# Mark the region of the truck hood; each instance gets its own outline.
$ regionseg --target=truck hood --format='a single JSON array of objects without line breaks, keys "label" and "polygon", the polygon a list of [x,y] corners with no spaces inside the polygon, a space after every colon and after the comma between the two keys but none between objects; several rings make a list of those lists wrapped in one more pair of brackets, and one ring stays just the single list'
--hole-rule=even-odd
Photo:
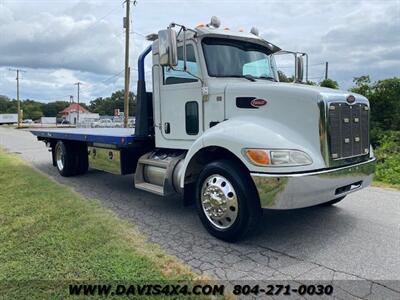
[{"label": "truck hood", "polygon": [[[257,123],[258,128],[265,128],[266,135],[261,132],[254,133],[250,132],[248,134],[253,136],[254,141],[253,146],[258,147],[288,149],[298,149],[310,154],[316,164],[314,167],[325,167],[322,150],[326,138],[324,134],[325,130],[323,121],[325,117],[326,104],[331,101],[346,101],[349,92],[299,84],[274,82],[259,80],[257,82],[241,81],[230,82],[226,83],[224,91],[225,101],[225,115],[228,120],[240,119]],[[257,107],[239,105],[240,101],[249,101],[253,98],[266,100],[266,105]],[[358,102],[367,102],[366,98],[360,95],[353,94]],[[270,132],[274,132],[273,137]]]},{"label": "truck hood", "polygon": [[240,79],[241,80],[230,81],[225,84],[225,91],[232,89],[239,89],[243,91],[255,91],[253,90],[261,91],[261,89],[265,93],[273,92],[277,90],[282,95],[293,93],[297,93],[303,95],[307,95],[319,97],[320,96],[326,98],[332,97],[335,98],[342,97],[344,101],[349,94],[354,95],[358,100],[363,102],[368,100],[364,96],[354,93],[347,91],[336,89],[327,88],[318,86],[314,86],[302,84],[293,83],[273,82],[265,80],[258,80],[255,82],[249,82],[248,80]]}]

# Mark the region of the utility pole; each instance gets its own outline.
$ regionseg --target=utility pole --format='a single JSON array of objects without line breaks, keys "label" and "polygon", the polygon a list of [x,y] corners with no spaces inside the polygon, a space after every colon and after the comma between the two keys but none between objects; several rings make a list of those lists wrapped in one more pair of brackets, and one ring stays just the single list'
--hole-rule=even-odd
[{"label": "utility pole", "polygon": [[20,73],[25,72],[27,72],[26,71],[19,69],[13,69],[11,68],[8,70],[12,71],[16,71],[17,75],[16,77],[17,85],[17,120],[18,128],[20,128],[21,124],[21,108],[19,96],[19,89]]},{"label": "utility pole", "polygon": [[126,15],[124,19],[125,37],[125,75],[124,96],[124,127],[126,128],[128,127],[129,107],[129,85],[130,77],[129,56],[129,48],[130,26],[130,1],[132,0],[126,0]]},{"label": "utility pole", "polygon": [[325,65],[325,80],[329,79],[328,78],[328,62],[326,62]]},{"label": "utility pole", "polygon": [[73,85],[77,85],[77,101],[78,105],[77,120],[77,125],[79,122],[80,106],[80,86],[82,83],[80,82],[78,82]]}]

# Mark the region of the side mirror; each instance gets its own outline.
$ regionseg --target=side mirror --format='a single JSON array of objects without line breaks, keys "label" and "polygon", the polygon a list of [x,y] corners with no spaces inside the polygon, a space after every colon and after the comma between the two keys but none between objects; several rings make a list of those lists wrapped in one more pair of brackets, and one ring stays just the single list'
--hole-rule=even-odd
[{"label": "side mirror", "polygon": [[175,30],[171,29],[165,29],[167,30],[162,30],[158,32],[159,46],[160,65],[163,66],[175,66],[178,64],[177,45],[177,39]]},{"label": "side mirror", "polygon": [[303,55],[298,55],[296,58],[296,67],[295,74],[296,72],[295,81],[298,82],[303,82],[304,68],[304,62]]}]

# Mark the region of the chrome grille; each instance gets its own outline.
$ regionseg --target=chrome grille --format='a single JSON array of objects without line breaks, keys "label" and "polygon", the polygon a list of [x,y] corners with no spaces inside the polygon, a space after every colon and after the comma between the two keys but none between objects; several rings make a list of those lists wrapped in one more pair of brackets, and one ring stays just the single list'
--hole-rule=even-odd
[{"label": "chrome grille", "polygon": [[331,159],[335,160],[364,155],[369,153],[369,108],[367,104],[356,104],[350,105],[346,103],[330,103],[328,107],[328,129],[329,139],[328,137]]}]

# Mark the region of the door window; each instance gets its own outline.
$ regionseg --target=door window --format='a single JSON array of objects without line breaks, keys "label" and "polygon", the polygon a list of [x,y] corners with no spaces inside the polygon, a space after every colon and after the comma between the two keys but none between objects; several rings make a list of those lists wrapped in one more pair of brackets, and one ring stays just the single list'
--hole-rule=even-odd
[{"label": "door window", "polygon": [[[189,44],[190,45],[186,45],[186,55],[187,59],[186,64],[187,70],[188,72],[183,71],[184,66],[183,53],[183,46],[178,46],[178,64],[173,68],[166,66],[163,67],[164,83],[165,85],[185,83],[195,82],[199,80],[195,77],[198,76],[198,65],[197,65],[195,53],[193,45]],[[195,75],[194,77],[191,74]]]},{"label": "door window", "polygon": [[197,135],[199,131],[199,122],[198,103],[195,101],[191,101],[186,103],[185,108],[185,116],[186,133],[189,135]]}]

